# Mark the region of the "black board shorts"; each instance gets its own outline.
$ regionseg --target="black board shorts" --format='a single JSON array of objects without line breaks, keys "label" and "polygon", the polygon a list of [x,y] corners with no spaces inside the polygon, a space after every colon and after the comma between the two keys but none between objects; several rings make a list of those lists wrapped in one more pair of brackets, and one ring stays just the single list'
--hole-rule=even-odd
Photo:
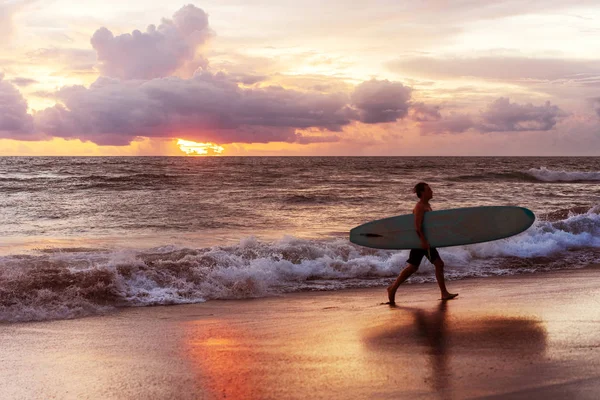
[{"label": "black board shorts", "polygon": [[418,268],[424,256],[433,264],[436,260],[440,258],[439,254],[436,248],[430,247],[429,252],[424,249],[411,249],[407,263],[414,266]]}]

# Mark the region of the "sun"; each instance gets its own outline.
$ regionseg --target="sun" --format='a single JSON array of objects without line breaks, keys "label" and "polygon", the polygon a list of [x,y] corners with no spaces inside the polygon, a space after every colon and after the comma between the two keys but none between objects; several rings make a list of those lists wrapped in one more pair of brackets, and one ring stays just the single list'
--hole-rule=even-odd
[{"label": "sun", "polygon": [[201,143],[180,139],[178,139],[177,144],[181,150],[188,155],[193,156],[216,156],[222,154],[225,148],[214,143]]}]

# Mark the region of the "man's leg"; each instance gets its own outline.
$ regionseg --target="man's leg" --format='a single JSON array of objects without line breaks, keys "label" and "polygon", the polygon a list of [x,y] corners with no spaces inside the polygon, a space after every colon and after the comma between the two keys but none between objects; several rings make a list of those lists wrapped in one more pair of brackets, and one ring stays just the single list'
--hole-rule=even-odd
[{"label": "man's leg", "polygon": [[449,293],[445,285],[444,268],[444,263],[441,258],[437,258],[434,262],[436,279],[438,283],[439,287],[441,291],[441,300],[449,300],[459,295],[450,293]]},{"label": "man's leg", "polygon": [[394,283],[387,288],[389,301],[389,305],[395,305],[395,295],[397,290],[399,286],[415,272],[419,269],[417,267],[408,263],[407,266],[402,270],[400,274],[397,278]]}]

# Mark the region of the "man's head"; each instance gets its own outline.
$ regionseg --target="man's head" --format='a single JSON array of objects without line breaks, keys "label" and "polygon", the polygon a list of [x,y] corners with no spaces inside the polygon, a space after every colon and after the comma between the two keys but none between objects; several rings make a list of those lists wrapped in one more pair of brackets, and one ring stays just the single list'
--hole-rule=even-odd
[{"label": "man's head", "polygon": [[413,190],[416,194],[418,198],[424,200],[428,200],[432,198],[433,197],[433,193],[431,189],[427,183],[423,182],[418,182],[420,183],[416,184]]}]

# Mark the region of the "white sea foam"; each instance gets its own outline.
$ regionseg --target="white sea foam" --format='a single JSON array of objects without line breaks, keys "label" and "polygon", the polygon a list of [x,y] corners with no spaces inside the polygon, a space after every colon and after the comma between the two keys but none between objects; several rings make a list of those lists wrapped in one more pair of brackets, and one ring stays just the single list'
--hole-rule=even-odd
[{"label": "white sea foam", "polygon": [[[353,245],[345,239],[321,240],[307,240],[287,236],[275,242],[264,242],[249,236],[233,246],[217,246],[201,249],[180,248],[172,246],[140,251],[56,251],[24,256],[9,256],[0,258],[0,321],[23,321],[72,318],[106,312],[116,307],[192,303],[216,299],[238,299],[269,296],[297,290],[326,290],[383,285],[395,277],[405,265],[409,251],[389,251],[369,249]],[[522,273],[545,269],[577,267],[599,260],[600,250],[600,215],[592,211],[554,222],[538,221],[527,231],[517,236],[493,242],[440,249],[447,266],[446,272],[448,279]],[[425,260],[418,273],[410,279],[414,283],[435,281],[434,268]]]},{"label": "white sea foam", "polygon": [[527,174],[541,181],[548,182],[578,182],[585,181],[589,182],[594,181],[600,181],[600,171],[574,171],[556,170],[552,170],[542,166],[539,168],[532,168],[526,171]]}]

